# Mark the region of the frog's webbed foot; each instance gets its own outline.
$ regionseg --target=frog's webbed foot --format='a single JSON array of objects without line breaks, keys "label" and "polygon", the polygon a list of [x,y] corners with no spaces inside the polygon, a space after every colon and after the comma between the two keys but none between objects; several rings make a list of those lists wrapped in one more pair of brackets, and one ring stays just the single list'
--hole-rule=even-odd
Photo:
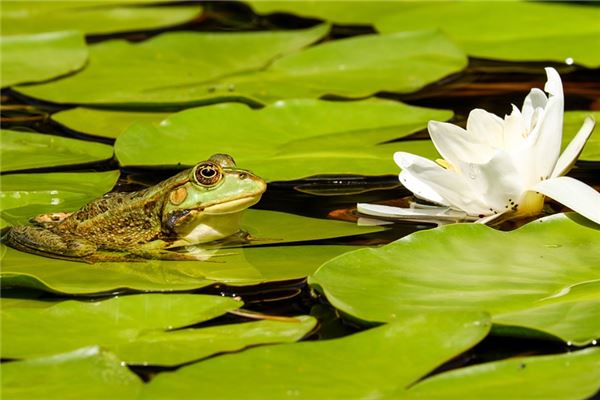
[{"label": "frog's webbed foot", "polygon": [[82,258],[96,253],[96,245],[82,238],[74,237],[71,238],[60,236],[42,227],[32,226],[16,226],[10,228],[5,239],[7,244],[19,250],[35,254],[46,255],[51,257],[66,258]]}]

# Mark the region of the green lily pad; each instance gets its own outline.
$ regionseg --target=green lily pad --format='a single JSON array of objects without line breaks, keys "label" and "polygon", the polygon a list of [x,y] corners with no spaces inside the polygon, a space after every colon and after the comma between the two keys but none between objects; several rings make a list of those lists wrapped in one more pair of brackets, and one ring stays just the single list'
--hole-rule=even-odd
[{"label": "green lily pad", "polygon": [[103,1],[18,1],[3,1],[1,23],[2,35],[7,35],[48,32],[62,30],[77,30],[87,34],[105,34],[123,31],[131,31],[152,29],[184,23],[200,15],[202,7],[198,5],[160,7],[144,6],[139,6],[140,0],[129,1],[139,5],[125,6],[127,2]]},{"label": "green lily pad", "polygon": [[169,332],[150,331],[139,336],[133,341],[116,345],[113,349],[120,359],[131,365],[148,365],[173,366],[200,359],[219,353],[239,351],[245,347],[266,344],[292,342],[298,341],[313,329],[317,320],[309,316],[301,316],[281,321],[262,321],[222,325],[198,329],[186,329]]},{"label": "green lily pad", "polygon": [[65,352],[92,345],[100,345],[107,348],[136,341],[140,337],[151,331],[163,331],[194,324],[211,319],[242,306],[242,302],[229,297],[185,294],[141,294],[137,295],[122,296],[94,302],[69,300],[60,302],[47,308],[29,307],[2,307],[1,312],[2,319],[1,358],[27,358]]},{"label": "green lily pad", "polygon": [[326,173],[336,174],[353,173],[377,175],[396,174],[398,170],[392,159],[393,152],[402,149],[423,155],[437,154],[430,141],[407,141],[377,146],[377,144],[412,134],[424,128],[430,119],[446,120],[452,117],[452,112],[408,106],[401,103],[381,100],[370,100],[350,102],[337,102],[304,99],[281,101],[257,111],[241,104],[223,104],[197,108],[173,114],[158,126],[147,123],[134,124],[117,139],[115,150],[120,163],[125,166],[156,165],[192,165],[214,153],[223,152],[233,155],[239,166],[249,169],[269,180],[285,180]]},{"label": "green lily pad", "polygon": [[[597,122],[600,121],[600,111],[569,111],[564,113],[563,149],[568,144],[578,131],[586,116],[592,116]],[[595,130],[588,140],[579,158],[580,160],[587,161],[600,161],[600,133],[598,132],[600,129],[597,125]]]},{"label": "green lily pad", "polygon": [[[2,79],[1,84],[3,88],[20,83],[38,82],[64,75],[80,70],[86,64],[88,53],[84,37],[80,32],[72,31],[55,32],[31,35],[20,35],[0,38],[0,44]],[[8,4],[20,4],[17,2],[3,2],[2,15],[4,15],[4,7]]]},{"label": "green lily pad", "polygon": [[54,113],[51,117],[53,120],[72,130],[91,135],[109,138],[116,138],[134,123],[139,122],[158,123],[167,118],[170,113],[148,112],[137,112],[102,110],[79,107]]},{"label": "green lily pad", "polygon": [[[439,110],[410,106],[397,102],[374,99],[350,102],[337,102],[308,99],[285,100],[258,110],[254,110],[239,104],[223,104],[216,106],[200,107],[177,114],[154,112],[136,112],[105,110],[80,107],[59,112],[52,115],[52,119],[72,130],[97,136],[116,138],[135,122],[150,123],[155,125],[171,116],[169,123],[185,123],[208,133],[219,132],[219,137],[229,141],[230,132],[243,131],[245,135],[252,134],[253,138],[267,136],[278,142],[287,142],[293,140],[303,140],[331,134],[335,138],[346,132],[347,137],[338,139],[338,143],[354,138],[375,143],[408,135],[412,130],[424,129],[424,123],[430,119],[445,120],[452,118],[451,111]],[[196,118],[201,118],[204,122],[198,122]],[[227,127],[223,126],[222,122],[227,122]]]},{"label": "green lily pad", "polygon": [[113,154],[112,146],[91,142],[45,134],[23,132],[1,129],[2,145],[0,149],[0,169],[4,172],[36,168],[80,164],[110,159]]},{"label": "green lily pad", "polygon": [[90,201],[103,195],[112,189],[120,175],[119,171],[107,171],[105,172],[61,173],[15,174],[2,176],[2,189],[0,193],[0,211],[3,218],[15,224],[25,223],[32,217],[41,213],[51,212],[74,211]]},{"label": "green lily pad", "polygon": [[[600,240],[600,229],[578,216],[560,214],[532,222],[512,232],[502,232],[477,224],[458,224],[416,233],[378,249],[363,249],[343,255],[326,263],[308,280],[323,292],[335,307],[362,320],[373,321],[392,321],[398,313],[434,308],[439,309],[487,310],[503,324],[518,326],[524,322],[521,312],[528,316],[525,327],[539,330],[578,344],[584,344],[596,338],[600,328],[600,319],[592,304],[585,303],[600,301],[600,291],[592,291],[587,297],[575,298],[567,295],[575,286],[600,280],[600,252],[595,244]],[[548,315],[552,310],[542,306],[550,302],[564,312],[573,307],[573,300],[578,302],[578,315],[560,321],[560,327]]]},{"label": "green lily pad", "polygon": [[216,283],[225,283],[232,286],[244,286],[270,282],[304,278],[313,272],[324,262],[331,258],[356,248],[351,246],[338,246],[316,245],[264,247],[228,249],[218,252],[213,262],[189,261],[165,261],[151,260],[143,262],[86,264],[78,262],[52,259],[21,252],[1,245],[0,250],[2,265],[0,280],[2,288],[28,288],[62,294],[84,294],[114,292],[123,289],[164,292],[199,289]]},{"label": "green lily pad", "polygon": [[[294,33],[222,33],[216,34],[168,33],[139,44],[110,41],[90,47],[90,65],[81,73],[73,77],[40,85],[21,87],[19,91],[33,97],[60,103],[131,105],[162,107],[177,104],[205,104],[235,100],[256,104],[271,102],[283,98],[319,97],[328,93],[351,97],[364,97],[382,90],[401,92],[412,92],[447,75],[461,70],[467,63],[466,56],[442,35],[431,31],[364,36],[327,42],[299,51],[325,34],[328,26],[321,25],[314,28]],[[210,59],[198,59],[189,52],[190,47],[211,54]],[[111,60],[122,59],[117,69]]]},{"label": "green lily pad", "polygon": [[436,375],[416,384],[407,391],[398,392],[397,397],[409,399],[427,399],[484,398],[488,399],[529,398],[561,400],[591,398],[600,388],[600,349],[592,348],[570,353],[554,355],[516,358],[462,368]]},{"label": "green lily pad", "polygon": [[[278,399],[283,398],[378,398],[399,388],[405,387],[429,372],[442,363],[471,347],[485,336],[489,329],[489,319],[482,313],[454,313],[425,313],[340,339],[260,347],[247,350],[241,353],[217,357],[156,376],[143,390],[141,399],[187,398],[199,392],[208,398]],[[235,376],[235,384],[231,384],[231,376]]]},{"label": "green lily pad", "polygon": [[138,395],[143,385],[142,381],[112,354],[97,347],[90,347],[77,350],[69,353],[34,359],[7,363],[3,364],[1,378],[3,399],[20,400],[40,399],[53,400],[104,399],[126,400],[134,398]]},{"label": "green lily pad", "polygon": [[315,1],[311,0],[281,1],[255,0],[247,1],[256,13],[262,14],[281,13],[291,13],[299,16],[322,19],[340,24],[363,25],[370,24],[384,16],[390,15],[398,11],[402,6],[401,2],[393,1],[354,1],[350,2],[344,1]]},{"label": "green lily pad", "polygon": [[569,58],[576,63],[591,68],[600,67],[600,28],[597,22],[600,18],[600,10],[596,7],[582,5],[537,3],[533,2],[495,2],[490,4],[482,2],[419,2],[399,4],[397,11],[376,21],[375,25],[378,31],[384,33],[422,29],[436,29],[441,31],[458,44],[471,56],[514,61],[551,61],[564,62]]},{"label": "green lily pad", "polygon": [[215,33],[179,32],[165,33],[140,43],[132,43],[122,40],[109,40],[89,47],[89,66],[80,73],[68,79],[59,80],[40,85],[21,87],[17,90],[31,96],[59,103],[103,104],[110,103],[146,104],[151,103],[167,104],[202,103],[201,98],[240,97],[239,93],[232,93],[229,88],[207,90],[198,88],[223,76],[262,69],[274,59],[298,50],[316,41],[326,34],[330,28],[326,25],[320,25],[309,29],[273,32]]}]

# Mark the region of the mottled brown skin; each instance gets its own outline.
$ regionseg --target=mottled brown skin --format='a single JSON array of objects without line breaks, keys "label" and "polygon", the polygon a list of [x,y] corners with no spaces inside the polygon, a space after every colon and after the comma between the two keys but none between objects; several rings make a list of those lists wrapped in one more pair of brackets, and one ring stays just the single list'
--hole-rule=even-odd
[{"label": "mottled brown skin", "polygon": [[[199,260],[196,256],[169,250],[171,246],[191,245],[202,241],[196,237],[187,241],[180,232],[182,226],[202,222],[204,207],[225,204],[232,200],[250,198],[239,210],[233,210],[239,213],[259,199],[266,186],[260,178],[247,171],[237,169],[231,157],[224,155],[215,155],[208,161],[200,164],[195,168],[184,171],[152,187],[134,193],[110,193],[90,203],[70,214],[66,213],[46,214],[33,219],[34,226],[18,226],[10,228],[6,240],[11,246],[24,251],[64,259],[81,259],[88,262],[107,261],[125,261],[152,258],[172,260]],[[234,187],[237,177],[245,186],[238,194],[225,190],[225,184],[221,182],[209,185],[201,185],[193,176],[198,167],[207,163],[220,170],[221,180],[229,179],[229,187]],[[179,206],[197,190],[203,201]],[[210,221],[215,224],[214,216]]]}]

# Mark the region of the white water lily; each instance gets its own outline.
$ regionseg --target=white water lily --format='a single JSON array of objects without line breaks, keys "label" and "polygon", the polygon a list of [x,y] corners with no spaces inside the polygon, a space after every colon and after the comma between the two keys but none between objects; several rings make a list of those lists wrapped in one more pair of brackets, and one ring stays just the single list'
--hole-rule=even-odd
[{"label": "white water lily", "polygon": [[[443,159],[436,162],[409,153],[401,152],[394,153],[394,160],[402,169],[398,179],[417,197],[442,206],[436,215],[443,216],[452,215],[454,219],[469,220],[477,219],[487,223],[499,217],[503,219],[538,215],[543,207],[544,195],[550,197],[595,222],[600,224],[600,194],[589,186],[573,178],[563,176],[571,169],[582,150],[595,125],[593,118],[587,116],[579,132],[560,155],[562,135],[564,104],[562,84],[559,74],[552,68],[545,68],[548,79],[544,89],[550,96],[535,87],[526,97],[521,110],[513,105],[512,113],[503,119],[482,109],[475,109],[469,114],[466,130],[453,124],[434,121],[429,121],[428,128],[432,141]],[[406,209],[369,204],[358,204],[359,213],[395,218],[419,219],[419,213],[427,220],[435,213],[429,207],[424,213],[418,209]],[[456,211],[464,212],[464,218],[458,218]]]}]

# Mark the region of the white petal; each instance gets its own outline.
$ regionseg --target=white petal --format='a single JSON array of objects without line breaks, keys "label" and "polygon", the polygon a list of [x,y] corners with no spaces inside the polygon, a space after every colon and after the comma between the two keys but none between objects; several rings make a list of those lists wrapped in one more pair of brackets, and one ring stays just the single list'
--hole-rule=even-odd
[{"label": "white petal", "polygon": [[[400,176],[401,183],[418,197],[465,211],[470,215],[477,215],[489,213],[489,207],[474,193],[465,180],[462,174],[457,173],[444,169],[434,162],[425,158],[408,153],[400,152],[394,153],[394,160],[403,170]],[[435,199],[433,194],[438,195]]]},{"label": "white petal", "polygon": [[600,193],[582,182],[570,177],[556,177],[538,183],[533,187],[530,190],[539,192],[557,201],[596,223],[600,224]]},{"label": "white petal", "polygon": [[493,211],[500,212],[504,212],[510,208],[510,202],[519,199],[523,191],[522,181],[519,173],[513,164],[510,155],[505,151],[501,150],[496,153],[488,162],[484,164],[462,163],[460,166],[472,191],[478,195],[487,205],[487,214]]},{"label": "white petal", "polygon": [[528,128],[531,129],[531,121],[535,110],[539,108],[543,109],[546,106],[547,100],[546,94],[542,90],[538,88],[533,88],[524,100],[522,108],[522,114]]},{"label": "white petal", "polygon": [[585,119],[583,124],[578,132],[565,149],[559,158],[553,171],[550,177],[555,177],[565,175],[572,167],[582,151],[585,144],[589,138],[595,126],[595,121],[593,117],[589,116],[585,118]]},{"label": "white petal", "polygon": [[554,96],[560,97],[564,97],[563,91],[563,87],[561,79],[559,74],[554,68],[550,67],[546,67],[545,69],[547,76],[547,81],[545,85],[544,90],[548,93]]},{"label": "white petal", "polygon": [[564,107],[563,97],[553,97],[548,100],[543,119],[540,123],[540,130],[534,146],[534,153],[537,175],[542,176],[545,178],[549,177],[554,169],[560,154],[560,150],[562,139],[562,134]]},{"label": "white petal", "polygon": [[480,162],[486,162],[493,154],[493,150],[491,146],[483,143],[474,135],[469,134],[467,131],[453,124],[434,121],[430,121],[428,125],[428,129],[433,142],[440,155],[451,163],[456,165],[459,161]]},{"label": "white petal", "polygon": [[481,109],[475,109],[470,112],[467,121],[467,131],[469,135],[473,135],[477,138],[479,142],[487,143],[492,147],[497,149],[503,147],[503,133],[504,129],[503,125],[503,121],[500,117]]},{"label": "white petal", "polygon": [[359,213],[379,217],[401,220],[441,222],[459,222],[469,219],[466,213],[446,207],[412,208],[395,207],[382,205],[363,203],[357,203],[357,209]]},{"label": "white petal", "polygon": [[431,186],[412,175],[409,171],[403,170],[399,175],[399,181],[409,190],[417,197],[434,203],[443,205],[447,206],[449,205],[446,199],[439,195]]},{"label": "white petal", "polygon": [[527,127],[519,109],[514,105],[512,105],[513,109],[511,114],[505,117],[503,135],[503,148],[507,150],[514,149],[524,142],[528,132],[528,127]]}]

